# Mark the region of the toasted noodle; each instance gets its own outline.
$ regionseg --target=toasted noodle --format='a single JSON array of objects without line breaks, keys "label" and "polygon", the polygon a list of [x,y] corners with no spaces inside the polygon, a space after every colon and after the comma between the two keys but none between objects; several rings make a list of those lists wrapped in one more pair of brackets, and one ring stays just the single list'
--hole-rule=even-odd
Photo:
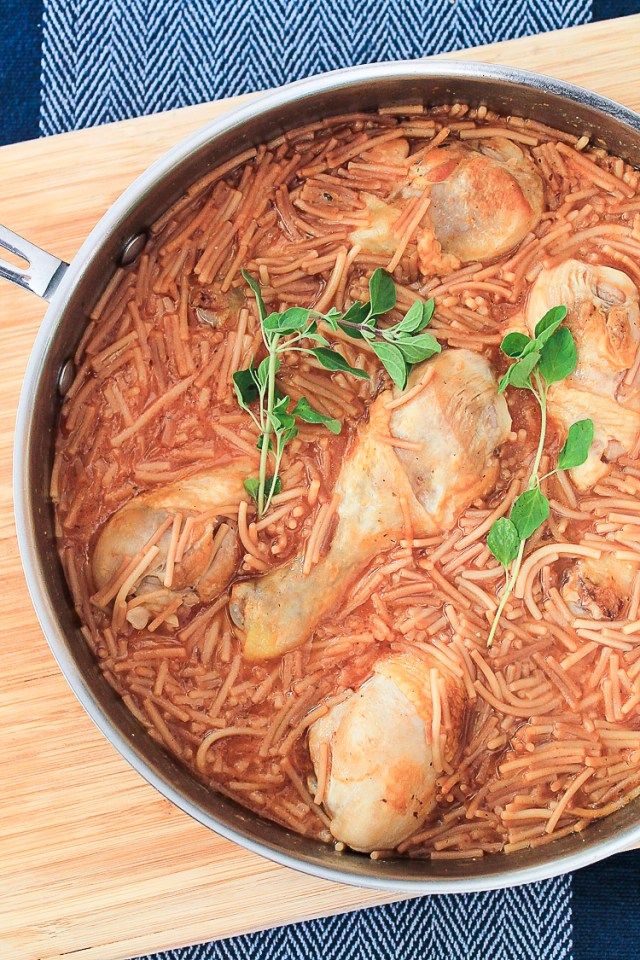
[{"label": "toasted noodle", "polygon": [[[573,834],[640,796],[640,435],[584,490],[571,470],[542,481],[552,512],[527,544],[522,566],[490,650],[486,636],[504,586],[504,571],[486,546],[488,532],[526,487],[537,438],[537,411],[521,391],[506,391],[513,423],[492,488],[445,528],[422,529],[409,488],[394,491],[398,531],[319,624],[312,639],[278,659],[255,664],[245,661],[232,598],[234,580],[262,576],[297,556],[306,584],[322,570],[341,516],[335,481],[380,390],[387,389],[376,437],[381,455],[405,464],[422,455],[423,444],[396,435],[392,426],[434,387],[434,367],[427,360],[405,391],[392,390],[370,343],[318,321],[319,331],[350,364],[367,370],[369,381],[325,369],[309,354],[288,352],[277,374],[277,391],[342,422],[340,436],[302,421],[280,464],[281,489],[262,518],[245,494],[193,503],[179,497],[145,516],[130,553],[118,553],[107,582],[95,583],[91,552],[107,520],[131,499],[252,462],[249,475],[258,477],[258,426],[236,402],[232,376],[265,356],[258,310],[240,270],[259,278],[268,313],[299,305],[323,312],[368,299],[367,282],[376,266],[394,272],[397,306],[374,321],[380,329],[399,321],[417,299],[435,298],[429,331],[446,348],[480,351],[503,373],[499,347],[507,327],[519,327],[530,288],[544,270],[569,258],[613,268],[640,287],[640,186],[638,172],[588,141],[529,120],[462,105],[432,108],[412,103],[313,122],[232,158],[197,181],[153,226],[146,249],[135,265],[115,271],[93,309],[75,354],[77,376],[64,401],[50,485],[62,563],[86,642],[101,665],[105,678],[152,737],[210,787],[304,836],[331,842],[332,767],[341,761],[328,740],[311,763],[308,738],[313,725],[345,707],[382,658],[407,655],[425,666],[430,710],[424,724],[436,777],[435,808],[396,848],[400,854],[437,860],[466,860],[539,846]],[[531,164],[545,183],[546,204],[538,220],[526,221],[519,243],[487,261],[449,257],[437,237],[437,189],[467,150],[490,156],[499,146]],[[640,383],[640,349],[634,349],[618,379],[630,406]],[[386,236],[367,239],[373,200],[394,207]],[[565,437],[549,424],[542,471],[552,470]],[[202,603],[198,590],[208,577],[216,586],[212,597]],[[598,581],[598,564],[612,564],[613,580]],[[463,701],[463,723],[458,731],[458,695]],[[625,589],[615,586],[624,567]]]}]

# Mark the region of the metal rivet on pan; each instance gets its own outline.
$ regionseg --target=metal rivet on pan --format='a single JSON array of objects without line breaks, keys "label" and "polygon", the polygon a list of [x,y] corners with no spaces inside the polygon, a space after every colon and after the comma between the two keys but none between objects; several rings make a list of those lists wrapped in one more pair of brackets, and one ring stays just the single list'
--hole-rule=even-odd
[{"label": "metal rivet on pan", "polygon": [[60,395],[64,397],[70,388],[75,378],[75,365],[72,359],[70,358],[61,365],[58,377],[58,391]]},{"label": "metal rivet on pan", "polygon": [[129,239],[124,246],[120,258],[120,266],[126,266],[133,264],[139,256],[146,245],[147,239],[146,233],[140,233]]}]

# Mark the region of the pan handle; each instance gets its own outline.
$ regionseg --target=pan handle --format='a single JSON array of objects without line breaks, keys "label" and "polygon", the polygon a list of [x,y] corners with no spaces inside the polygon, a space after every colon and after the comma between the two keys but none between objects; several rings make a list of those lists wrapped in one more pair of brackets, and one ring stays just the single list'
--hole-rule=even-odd
[{"label": "pan handle", "polygon": [[13,265],[0,257],[0,277],[25,288],[48,301],[52,298],[68,268],[69,264],[49,253],[0,224],[0,251],[5,250],[18,256],[27,263],[24,267]]}]

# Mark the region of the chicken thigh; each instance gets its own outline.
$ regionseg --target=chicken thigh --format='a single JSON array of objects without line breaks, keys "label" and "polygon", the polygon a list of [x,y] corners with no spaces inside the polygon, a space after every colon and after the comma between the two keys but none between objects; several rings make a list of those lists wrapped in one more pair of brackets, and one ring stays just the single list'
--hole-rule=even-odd
[{"label": "chicken thigh", "polygon": [[[441,770],[442,759],[451,760],[458,747],[465,700],[463,687],[453,675],[410,654],[400,654],[378,661],[370,679],[310,727],[309,751],[317,775],[322,762],[323,748],[329,764],[324,803],[331,820],[330,829],[335,838],[356,850],[367,852],[378,849],[392,849],[418,829],[433,810],[436,802],[436,779]],[[439,723],[436,732],[438,742],[434,744],[434,691],[438,701],[436,709],[441,712],[441,699],[446,698],[449,726],[441,732]]]},{"label": "chicken thigh", "polygon": [[[102,528],[93,552],[92,567],[94,582],[98,591],[110,582],[124,563],[136,555],[168,517],[178,512],[195,514],[213,511],[216,506],[238,503],[245,495],[243,480],[251,470],[253,464],[243,459],[222,467],[215,468],[135,497],[118,510]],[[220,518],[211,517],[203,521],[195,520],[188,548],[174,570],[167,596],[159,598],[160,606],[178,591],[192,593],[194,602],[212,600],[226,587],[234,572],[240,555],[237,533],[232,522],[220,522]],[[153,568],[149,569],[134,592],[143,593],[157,590],[162,586],[171,535],[170,528],[158,543],[160,550]]]},{"label": "chicken thigh", "polygon": [[385,200],[372,196],[365,198],[370,222],[352,232],[352,241],[370,252],[392,254],[399,241],[398,221],[406,228],[406,222],[401,217],[401,200],[427,195],[431,200],[416,233],[420,270],[426,276],[445,273],[473,260],[491,260],[516,246],[537,223],[544,209],[544,193],[542,180],[532,160],[517,144],[507,138],[497,137],[462,143],[434,149],[408,168],[407,179],[392,197]]},{"label": "chicken thigh", "polygon": [[[404,504],[411,516],[415,534],[422,535],[451,528],[464,508],[493,487],[499,468],[495,449],[508,437],[511,423],[504,397],[499,396],[493,372],[486,358],[467,350],[449,350],[413,370],[407,386],[411,390],[427,372],[430,377],[424,388],[403,404],[391,410],[386,407],[392,395],[383,392],[371,406],[369,422],[362,427],[340,470],[335,489],[339,502],[336,528],[327,554],[305,575],[301,555],[261,578],[234,585],[229,611],[243,638],[244,655],[248,660],[263,660],[278,656],[306,641],[326,614],[338,605],[356,579],[377,554],[396,545],[405,528]],[[416,449],[395,449],[384,437],[407,439]]]},{"label": "chicken thigh", "polygon": [[453,266],[472,261],[493,259],[517,245],[538,222],[544,206],[544,195],[542,181],[532,161],[517,144],[505,138],[492,138],[432,151],[414,170],[412,189],[418,191],[431,185],[431,203],[426,216],[432,227],[424,226],[417,243],[421,269],[424,274],[439,272],[432,259],[434,238],[444,254],[454,261]]},{"label": "chicken thigh", "polygon": [[624,272],[604,266],[588,264],[575,259],[569,259],[551,268],[542,270],[531,289],[525,313],[526,325],[533,334],[537,321],[555,304],[564,304],[568,311],[567,323],[576,339],[578,358],[577,369],[571,377],[551,386],[548,397],[549,414],[564,436],[573,422],[590,417],[594,423],[594,439],[587,462],[571,471],[572,479],[580,490],[590,489],[608,470],[607,462],[631,451],[640,433],[640,392],[634,387],[626,389],[622,381],[627,370],[633,364],[640,341],[640,313],[638,288]]}]

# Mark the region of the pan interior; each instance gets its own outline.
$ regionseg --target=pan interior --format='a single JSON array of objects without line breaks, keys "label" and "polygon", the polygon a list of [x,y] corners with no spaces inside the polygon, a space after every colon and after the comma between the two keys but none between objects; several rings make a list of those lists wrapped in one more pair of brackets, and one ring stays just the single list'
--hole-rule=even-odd
[{"label": "pan interior", "polygon": [[59,402],[57,383],[60,367],[74,352],[90,311],[112,273],[127,240],[145,230],[193,182],[209,170],[249,147],[274,138],[292,127],[343,113],[403,103],[467,103],[537,120],[579,136],[587,134],[633,164],[640,166],[640,118],[586,93],[514,71],[442,61],[436,64],[402,64],[365,67],[297,84],[222,119],[178,147],[141,177],[97,226],[78,255],[47,314],[31,358],[23,390],[16,437],[16,506],[21,550],[32,597],[49,642],[69,682],[96,723],[139,772],[177,804],[207,826],[263,854],[306,871],[351,883],[415,892],[461,891],[503,886],[550,876],[605,856],[640,837],[640,819],[637,802],[592,825],[584,834],[575,834],[538,849],[462,862],[397,860],[375,861],[358,854],[343,854],[262,819],[202,785],[152,741],[104,679],[83,638],[67,589],[56,549],[48,488]]}]

